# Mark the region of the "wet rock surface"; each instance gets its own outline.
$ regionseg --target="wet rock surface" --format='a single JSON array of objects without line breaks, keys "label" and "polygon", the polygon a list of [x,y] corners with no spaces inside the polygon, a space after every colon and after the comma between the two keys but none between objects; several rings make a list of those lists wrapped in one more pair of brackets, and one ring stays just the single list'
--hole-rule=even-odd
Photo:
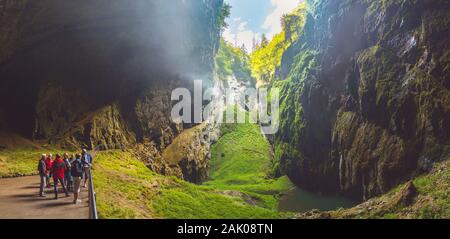
[{"label": "wet rock surface", "polygon": [[282,99],[280,130],[275,140],[275,147],[279,149],[281,167],[297,185],[310,190],[326,193],[339,193],[362,200],[384,193],[399,183],[407,180],[416,174],[430,169],[432,163],[448,157],[450,150],[450,105],[449,48],[449,12],[450,6],[448,1],[355,1],[310,1],[312,11],[308,14],[303,36],[292,45],[283,58],[283,69],[291,69],[280,82]]}]

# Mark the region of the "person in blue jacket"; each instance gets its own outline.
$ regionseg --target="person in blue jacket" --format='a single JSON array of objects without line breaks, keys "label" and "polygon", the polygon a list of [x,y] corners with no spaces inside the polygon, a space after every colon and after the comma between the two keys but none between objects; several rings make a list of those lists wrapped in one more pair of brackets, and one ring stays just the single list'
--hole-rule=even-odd
[{"label": "person in blue jacket", "polygon": [[83,187],[86,188],[87,186],[87,180],[89,179],[90,175],[90,170],[92,165],[93,159],[92,155],[89,153],[88,153],[86,149],[83,149],[82,152],[81,160],[83,167],[83,173],[84,183]]}]

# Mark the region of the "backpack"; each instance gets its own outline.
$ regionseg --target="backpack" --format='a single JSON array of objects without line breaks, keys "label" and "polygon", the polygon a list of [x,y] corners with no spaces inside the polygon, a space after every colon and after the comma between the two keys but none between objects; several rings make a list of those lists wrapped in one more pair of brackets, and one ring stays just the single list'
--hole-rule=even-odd
[{"label": "backpack", "polygon": [[82,165],[81,161],[77,159],[77,160],[74,161],[71,168],[71,172],[72,176],[76,177],[80,177],[82,176],[83,168],[82,170]]}]

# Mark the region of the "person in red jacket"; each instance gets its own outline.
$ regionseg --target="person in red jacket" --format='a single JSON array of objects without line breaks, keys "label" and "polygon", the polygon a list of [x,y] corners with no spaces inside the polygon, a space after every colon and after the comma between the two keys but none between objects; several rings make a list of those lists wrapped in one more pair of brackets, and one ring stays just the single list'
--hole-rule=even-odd
[{"label": "person in red jacket", "polygon": [[62,186],[67,197],[68,196],[69,196],[68,190],[64,184],[64,179],[66,167],[66,164],[59,154],[57,154],[55,160],[53,161],[51,170],[53,175],[55,199],[58,199],[58,190],[57,185],[60,183]]},{"label": "person in red jacket", "polygon": [[49,154],[47,158],[45,160],[46,172],[45,170],[46,178],[46,187],[49,188],[50,188],[50,179],[52,175],[51,172],[52,165],[53,163],[52,154]]}]

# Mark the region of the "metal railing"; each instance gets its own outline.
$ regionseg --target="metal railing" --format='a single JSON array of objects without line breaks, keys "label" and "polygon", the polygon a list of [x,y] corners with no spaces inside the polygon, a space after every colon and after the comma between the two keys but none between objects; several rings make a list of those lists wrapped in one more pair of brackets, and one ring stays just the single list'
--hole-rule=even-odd
[{"label": "metal railing", "polygon": [[97,209],[96,202],[96,195],[93,182],[92,171],[92,166],[89,171],[89,183],[88,187],[89,199],[89,219],[98,219]]},{"label": "metal railing", "polygon": [[[89,219],[98,219],[98,215],[96,201],[96,195],[94,187],[92,172],[92,164],[89,171],[89,184],[88,188],[89,194]],[[91,155],[94,159],[97,153],[101,151],[101,149],[105,149],[108,148],[104,145],[100,144],[93,148]],[[122,145],[118,146],[115,147],[123,149],[126,148]]]}]

